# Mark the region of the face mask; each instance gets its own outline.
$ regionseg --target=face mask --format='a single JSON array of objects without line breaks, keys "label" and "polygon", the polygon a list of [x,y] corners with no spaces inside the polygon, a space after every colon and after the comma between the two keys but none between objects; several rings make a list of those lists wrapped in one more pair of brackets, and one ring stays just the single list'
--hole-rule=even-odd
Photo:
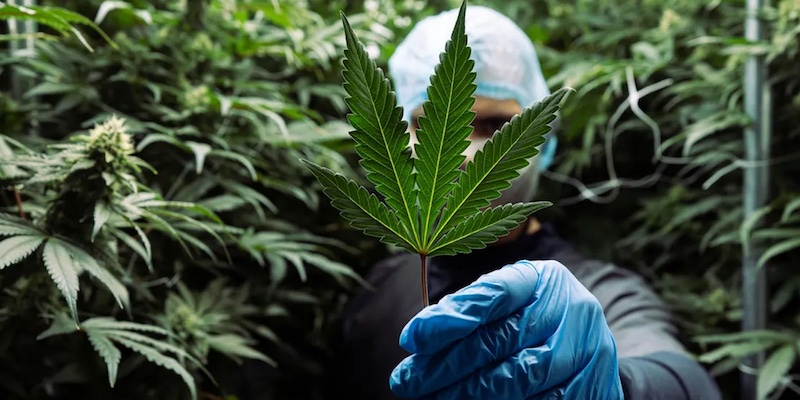
[{"label": "face mask", "polygon": [[511,182],[511,186],[501,192],[501,196],[493,201],[491,205],[496,206],[508,203],[527,202],[532,200],[538,183],[539,173],[538,165],[539,161],[539,156],[535,156],[529,160],[529,165],[524,168],[520,171],[520,175]]},{"label": "face mask", "polygon": [[[538,164],[540,163],[538,155],[529,159],[529,164],[518,172],[521,174],[511,182],[511,186],[501,192],[501,196],[494,200],[491,204],[492,207],[508,203],[526,202],[532,199],[538,182],[539,172]],[[464,153],[469,160],[473,159],[476,153],[484,146],[488,139],[477,139],[472,141]]]}]

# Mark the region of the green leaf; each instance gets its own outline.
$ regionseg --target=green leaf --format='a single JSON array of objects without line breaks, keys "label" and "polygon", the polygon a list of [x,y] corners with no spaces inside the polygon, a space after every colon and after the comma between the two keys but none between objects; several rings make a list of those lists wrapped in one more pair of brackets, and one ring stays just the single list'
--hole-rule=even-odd
[{"label": "green leaf", "polygon": [[50,13],[44,12],[38,12],[36,8],[8,4],[0,5],[0,19],[24,19],[33,20],[56,30],[63,34],[70,31],[70,25],[61,19]]},{"label": "green leaf", "polygon": [[723,213],[712,226],[707,229],[700,242],[700,249],[703,251],[708,248],[712,240],[719,237],[724,232],[730,234],[731,229],[736,229],[738,225],[738,222],[741,218],[741,213],[735,212]]},{"label": "green leaf", "polygon": [[344,52],[343,70],[344,88],[348,95],[345,100],[352,112],[346,116],[355,130],[350,134],[356,142],[355,150],[362,158],[361,164],[365,170],[367,178],[375,185],[375,189],[385,198],[386,203],[400,214],[400,221],[406,224],[411,235],[410,240],[416,247],[420,247],[419,221],[417,211],[417,193],[415,187],[415,173],[409,143],[409,136],[406,132],[407,124],[402,119],[403,109],[396,105],[396,98],[389,81],[368,54],[357,38],[346,18],[342,15],[347,47]]},{"label": "green leaf", "polygon": [[160,351],[172,353],[181,358],[188,359],[196,363],[200,362],[186,351],[166,341],[154,339],[143,334],[119,328],[117,329],[106,329],[108,328],[100,330],[114,340],[122,338],[146,345]]},{"label": "green leaf", "polygon": [[691,149],[696,143],[710,135],[734,127],[739,127],[747,124],[747,116],[740,113],[733,113],[729,110],[725,110],[702,119],[686,127],[683,134],[686,138],[683,145],[683,156],[687,156],[691,154]]},{"label": "green leaf", "polygon": [[35,339],[40,340],[53,336],[76,332],[78,328],[74,322],[68,315],[61,313],[53,315],[53,320],[49,328],[38,335]]},{"label": "green leaf", "polygon": [[11,235],[23,235],[34,236],[42,234],[41,231],[29,222],[13,215],[0,213],[0,236]]},{"label": "green leaf", "polygon": [[795,238],[782,241],[766,249],[759,259],[757,265],[759,268],[764,266],[766,262],[775,257],[779,255],[795,249],[800,247],[800,237],[795,237]]},{"label": "green leaf", "polygon": [[143,216],[149,221],[156,227],[163,232],[168,233],[174,238],[175,238],[187,254],[192,258],[192,252],[183,240],[181,236],[177,232],[173,225],[165,220],[159,215],[148,210],[143,210]]},{"label": "green leaf", "polygon": [[238,196],[230,194],[220,194],[220,195],[202,200],[199,204],[214,212],[222,212],[234,210],[247,203],[245,200]]},{"label": "green leaf", "polygon": [[61,245],[68,249],[76,264],[78,265],[108,288],[109,291],[115,299],[120,307],[124,309],[129,308],[129,294],[127,288],[107,269],[101,266],[96,259],[82,249],[58,239],[50,239],[50,241],[59,241]]},{"label": "green leaf", "polygon": [[[220,245],[222,250],[228,255],[225,243],[221,236],[208,225],[183,214],[164,209],[155,208],[145,212],[145,217],[152,220],[163,217],[171,217],[177,220],[182,221],[191,226],[202,230],[217,240]],[[198,241],[191,235],[184,232],[180,229],[172,229],[181,227],[177,224],[170,225],[162,219],[161,220],[165,226],[169,225],[170,232],[172,232],[177,240],[187,249],[187,253],[191,254],[186,246],[186,241],[190,244],[198,244]],[[200,241],[200,250],[208,254],[209,247]],[[201,206],[194,206],[193,210],[201,209]],[[211,256],[215,259],[217,257]]]},{"label": "green leaf", "polygon": [[86,40],[81,32],[72,25],[77,24],[89,26],[97,32],[109,43],[113,46],[116,46],[111,39],[93,22],[80,14],[61,8],[57,7],[19,6],[15,5],[4,4],[0,6],[0,19],[5,19],[12,18],[33,20],[56,30],[63,35],[71,32],[88,50],[93,51],[93,49]]},{"label": "green leaf", "polygon": [[750,238],[751,234],[758,222],[760,222],[763,217],[772,211],[772,207],[767,206],[756,210],[743,221],[739,229],[739,237],[745,252],[745,256],[749,254],[750,248]]},{"label": "green leaf", "polygon": [[775,345],[775,342],[763,341],[745,341],[743,342],[727,344],[714,350],[703,354],[698,357],[699,361],[707,363],[712,363],[727,358],[739,358],[751,354],[765,350]]},{"label": "green leaf", "polygon": [[86,334],[89,340],[95,350],[103,359],[107,366],[109,383],[112,388],[114,387],[117,376],[119,364],[121,360],[121,352],[108,337],[100,333],[90,331]]},{"label": "green leaf", "polygon": [[112,210],[107,203],[103,201],[99,201],[95,206],[94,213],[94,223],[92,232],[91,239],[93,242],[102,227],[108,221],[112,214]]},{"label": "green leaf", "polygon": [[202,143],[190,141],[186,141],[185,143],[193,153],[195,157],[195,172],[198,174],[202,173],[203,168],[205,160],[208,154],[212,151],[212,147],[206,143]]},{"label": "green leaf", "polygon": [[796,238],[800,237],[800,228],[767,228],[755,231],[752,235],[752,239],[756,240],[775,239],[779,239]]},{"label": "green leaf", "polygon": [[79,289],[79,282],[77,268],[69,250],[58,241],[50,240],[46,242],[43,253],[43,258],[47,271],[66,300],[74,321],[77,323],[78,319],[77,314],[77,297]]},{"label": "green leaf", "polygon": [[796,210],[800,209],[800,197],[791,200],[785,207],[782,213],[781,220],[782,223],[786,223],[792,215]]},{"label": "green leaf", "polygon": [[759,400],[766,399],[768,395],[772,392],[781,380],[784,379],[794,363],[796,356],[796,351],[793,344],[789,344],[781,347],[768,357],[759,371],[757,381],[757,397]]},{"label": "green leaf", "polygon": [[164,354],[153,348],[131,340],[117,336],[111,336],[112,340],[138,353],[143,356],[149,361],[157,365],[172,371],[179,375],[183,380],[190,391],[192,400],[197,400],[196,388],[194,379],[184,366],[175,359]]},{"label": "green leaf", "polygon": [[551,206],[550,202],[538,202],[536,203],[525,203],[507,204],[484,210],[474,215],[455,227],[434,244],[429,256],[442,255],[454,255],[458,253],[466,253],[473,249],[478,249],[486,247],[486,245],[494,242],[499,238],[508,234],[510,230],[516,227],[532,213],[536,211]]},{"label": "green leaf", "polygon": [[717,210],[724,201],[722,197],[712,196],[681,208],[673,215],[669,222],[664,225],[659,231],[660,234],[665,235],[677,227],[682,226],[693,219],[712,211]]},{"label": "green leaf", "polygon": [[[93,21],[78,13],[59,7],[40,7],[39,9],[54,15],[69,23],[88,26],[100,35],[110,45],[115,48],[117,47],[111,38],[97,25]],[[76,29],[74,27],[70,29],[81,41],[85,46],[91,50],[91,48]]]},{"label": "green leaf", "polygon": [[200,239],[193,235],[183,230],[177,230],[176,233],[181,239],[183,241],[191,245],[201,251],[213,261],[218,263],[218,257],[209,246]]},{"label": "green leaf", "polygon": [[146,332],[154,333],[166,336],[170,335],[169,331],[161,327],[126,321],[118,321],[114,319],[106,317],[96,317],[82,322],[81,325],[84,330],[124,330]]},{"label": "green leaf", "polygon": [[[171,370],[183,378],[195,398],[195,391],[194,380],[182,364],[177,361],[174,357],[190,361],[204,371],[208,373],[199,361],[186,351],[164,340],[158,340],[145,335],[139,332],[152,333],[165,336],[173,337],[170,332],[163,328],[156,326],[126,321],[120,321],[107,317],[96,317],[82,322],[81,329],[91,335],[95,335],[120,344],[142,355],[151,362]],[[115,378],[118,358],[103,339],[98,339],[98,343],[92,343],[95,348],[106,361],[109,368],[109,378],[112,383]],[[162,352],[174,354],[174,356]]]},{"label": "green leaf", "polygon": [[124,216],[123,218],[128,222],[130,226],[134,228],[140,238],[141,242],[138,241],[123,231],[116,228],[112,230],[113,235],[122,241],[126,245],[139,255],[145,262],[151,271],[153,268],[152,263],[151,246],[149,240],[143,230],[131,220]]},{"label": "green leaf", "polygon": [[230,334],[222,334],[220,335],[214,335],[207,338],[208,343],[211,348],[230,357],[238,362],[240,357],[260,360],[274,367],[278,366],[276,362],[262,353],[250,347],[247,340],[241,336]]},{"label": "green leaf", "polygon": [[484,146],[467,165],[459,180],[459,184],[448,197],[445,209],[434,236],[437,240],[448,230],[487,206],[511,185],[510,181],[519,176],[519,170],[526,166],[530,158],[538,154],[537,147],[545,142],[545,135],[551,130],[549,123],[555,120],[559,104],[568,91],[573,89],[563,88],[535,104],[523,110],[521,114],[514,117],[499,130]]},{"label": "green leaf", "polygon": [[36,250],[44,240],[44,237],[40,236],[32,236],[22,235],[20,236],[16,236],[0,241],[0,270],[12,265],[20,262]]},{"label": "green leaf", "polygon": [[307,160],[303,160],[324,188],[324,193],[332,199],[332,205],[340,211],[342,216],[356,228],[361,230],[366,234],[378,238],[384,243],[397,245],[410,251],[415,251],[412,243],[406,240],[398,219],[395,214],[386,207],[375,195],[368,192],[366,188],[338,173]]},{"label": "green leaf", "polygon": [[251,179],[255,181],[258,177],[256,170],[252,163],[244,156],[238,153],[232,151],[222,150],[211,150],[210,155],[235,161],[239,163],[246,168],[248,172]]},{"label": "green leaf", "polygon": [[107,15],[114,10],[126,10],[138,17],[148,24],[152,24],[152,17],[148,11],[135,9],[131,4],[125,1],[117,1],[107,0],[100,4],[95,19],[95,23],[101,24]]},{"label": "green leaf", "polygon": [[[350,224],[369,235],[421,255],[454,254],[484,247],[507,233],[532,212],[548,203],[516,205],[481,212],[492,204],[539,152],[537,147],[543,143],[563,99],[570,88],[561,89],[526,109],[502,126],[461,172],[472,128],[475,82],[475,75],[465,32],[466,2],[463,2],[450,38],[434,69],[418,130],[417,159],[412,158],[409,134],[388,79],[369,57],[342,13],[346,44],[343,74],[347,105],[352,112],[346,117],[354,129],[350,133],[366,175],[383,201],[363,187],[340,174],[303,159],[323,187],[323,191]],[[424,258],[420,258],[424,276]]]},{"label": "green leaf", "polygon": [[318,254],[311,253],[307,253],[302,256],[303,261],[307,262],[315,266],[321,270],[329,274],[342,283],[345,276],[356,281],[361,285],[365,287],[370,287],[369,283],[359,276],[353,269],[346,265],[332,260]]},{"label": "green leaf", "polygon": [[794,337],[791,333],[763,329],[765,330],[751,330],[738,332],[717,334],[710,334],[699,336],[694,339],[697,343],[705,344],[712,343],[721,343],[737,341],[746,341],[777,342],[793,341]]},{"label": "green leaf", "polygon": [[267,220],[261,207],[262,205],[274,213],[278,213],[278,210],[274,203],[261,193],[245,185],[229,180],[225,180],[219,183],[226,190],[240,197],[248,202],[257,212],[261,220]]},{"label": "green leaf", "polygon": [[416,178],[419,188],[419,194],[421,226],[421,243],[427,244],[437,218],[461,172],[460,167],[466,158],[463,153],[469,145],[469,137],[472,131],[471,122],[476,114],[470,110],[476,99],[472,96],[477,86],[473,83],[477,73],[473,72],[474,61],[470,59],[470,50],[467,46],[464,16],[466,9],[466,3],[462,3],[454,29],[431,79],[427,92],[429,100],[422,104],[424,114],[419,119],[419,129],[415,130],[418,143],[415,147],[416,158],[414,165],[417,170]]}]

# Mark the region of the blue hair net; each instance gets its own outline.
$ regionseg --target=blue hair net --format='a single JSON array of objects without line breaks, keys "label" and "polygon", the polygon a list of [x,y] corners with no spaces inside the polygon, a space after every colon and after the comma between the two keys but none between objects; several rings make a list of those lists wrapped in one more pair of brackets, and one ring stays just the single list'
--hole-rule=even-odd
[{"label": "blue hair net", "polygon": [[[472,58],[475,62],[476,83],[477,87],[475,95],[498,99],[516,99],[522,108],[527,107],[549,95],[550,91],[546,84],[533,44],[524,32],[511,20],[497,11],[481,6],[468,6],[465,18],[465,27]],[[389,61],[389,71],[399,103],[404,109],[404,119],[410,123],[412,112],[427,99],[427,88],[440,55],[452,33],[459,9],[453,9],[421,20],[397,48]],[[555,135],[549,134],[547,140],[540,150],[538,167],[545,170],[552,162],[557,142]]]}]

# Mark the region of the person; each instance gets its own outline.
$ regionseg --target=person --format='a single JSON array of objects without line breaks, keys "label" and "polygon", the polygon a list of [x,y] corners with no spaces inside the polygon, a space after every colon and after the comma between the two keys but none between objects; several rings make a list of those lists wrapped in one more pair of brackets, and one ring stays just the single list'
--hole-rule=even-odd
[{"label": "person", "polygon": [[[428,282],[431,306],[422,308],[418,255],[401,251],[374,266],[365,276],[372,289],[363,288],[350,299],[343,318],[341,358],[337,368],[344,395],[353,400],[416,399],[676,399],[718,400],[722,396],[711,375],[684,349],[668,308],[640,276],[629,270],[584,256],[571,244],[559,237],[552,225],[534,216],[492,245],[466,254],[430,258]],[[479,146],[516,113],[550,94],[531,41],[511,19],[488,7],[468,6],[466,14],[466,31],[477,73],[471,150],[466,151],[468,161]],[[450,10],[421,20],[401,43],[389,61],[389,73],[413,141],[430,77],[454,26],[458,10]],[[551,164],[556,142],[553,129],[540,152],[500,198],[498,202],[529,201],[534,196],[539,172]]]}]

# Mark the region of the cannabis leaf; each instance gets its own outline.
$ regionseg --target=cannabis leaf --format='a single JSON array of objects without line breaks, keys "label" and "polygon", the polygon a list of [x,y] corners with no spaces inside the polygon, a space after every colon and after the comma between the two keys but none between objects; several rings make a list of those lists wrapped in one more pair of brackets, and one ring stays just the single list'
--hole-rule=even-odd
[{"label": "cannabis leaf", "polygon": [[98,253],[97,249],[92,250],[81,247],[63,237],[54,237],[29,222],[7,214],[0,214],[0,236],[10,236],[0,240],[0,270],[19,263],[36,252],[37,249],[42,248],[42,260],[49,275],[64,297],[75,323],[78,321],[77,306],[79,288],[79,277],[83,271],[104,285],[117,302],[121,308],[129,308],[129,294],[126,287],[107,267],[102,258],[97,258],[91,253]]},{"label": "cannabis leaf", "polygon": [[[120,345],[142,356],[151,362],[175,373],[183,380],[190,392],[192,399],[197,399],[195,380],[182,361],[188,361],[208,374],[198,359],[183,349],[164,340],[173,336],[170,332],[163,328],[156,326],[127,321],[120,321],[106,317],[95,317],[81,322],[79,328],[69,323],[69,318],[62,314],[55,316],[50,328],[36,338],[40,340],[56,335],[67,334],[79,331],[84,332],[93,348],[103,359],[107,366],[110,387],[115,385],[122,354],[117,345]],[[158,335],[164,337],[160,339],[153,338],[149,335]]]},{"label": "cannabis leaf", "polygon": [[19,235],[0,241],[0,269],[18,263],[35,251],[41,244],[44,240],[44,238],[39,236],[31,236]]},{"label": "cannabis leaf", "polygon": [[[446,44],[444,53],[435,69],[427,92],[429,101],[423,104],[424,115],[419,118],[419,128],[416,132],[419,142],[415,149],[418,159],[414,162],[418,172],[417,182],[419,186],[419,205],[421,220],[421,244],[427,244],[437,216],[454,187],[461,171],[459,168],[466,158],[463,153],[469,145],[469,136],[472,132],[471,123],[475,115],[471,110],[475,100],[472,96],[477,86],[473,83],[476,75],[473,71],[474,61],[469,58],[471,52],[467,44],[463,15],[459,15],[450,41]],[[461,14],[465,11],[462,5]]]},{"label": "cannabis leaf", "polygon": [[398,106],[389,81],[368,54],[353,32],[345,15],[341,13],[346,39],[343,78],[347,104],[352,112],[347,116],[353,128],[351,135],[367,177],[383,200],[353,180],[307,160],[303,160],[323,187],[323,191],[350,224],[366,234],[420,255],[422,274],[423,302],[427,306],[425,257],[463,253],[484,247],[506,235],[534,212],[550,205],[547,201],[490,206],[538,153],[537,147],[542,145],[564,97],[570,89],[562,89],[529,107],[503,125],[462,170],[472,128],[475,82],[474,64],[465,31],[466,1],[461,6],[455,26],[431,78],[416,135],[418,139],[413,158],[402,107]]},{"label": "cannabis leaf", "polygon": [[[94,50],[81,32],[77,29],[75,25],[83,25],[88,26],[101,35],[113,48],[117,46],[105,32],[97,25],[92,21],[80,14],[60,7],[32,6],[23,6],[12,4],[0,4],[0,20],[11,19],[32,20],[49,27],[53,29],[63,36],[73,34],[88,51],[94,52]],[[0,41],[12,39],[19,39],[19,35],[0,35]],[[34,36],[45,37],[49,35],[37,34]]]}]

